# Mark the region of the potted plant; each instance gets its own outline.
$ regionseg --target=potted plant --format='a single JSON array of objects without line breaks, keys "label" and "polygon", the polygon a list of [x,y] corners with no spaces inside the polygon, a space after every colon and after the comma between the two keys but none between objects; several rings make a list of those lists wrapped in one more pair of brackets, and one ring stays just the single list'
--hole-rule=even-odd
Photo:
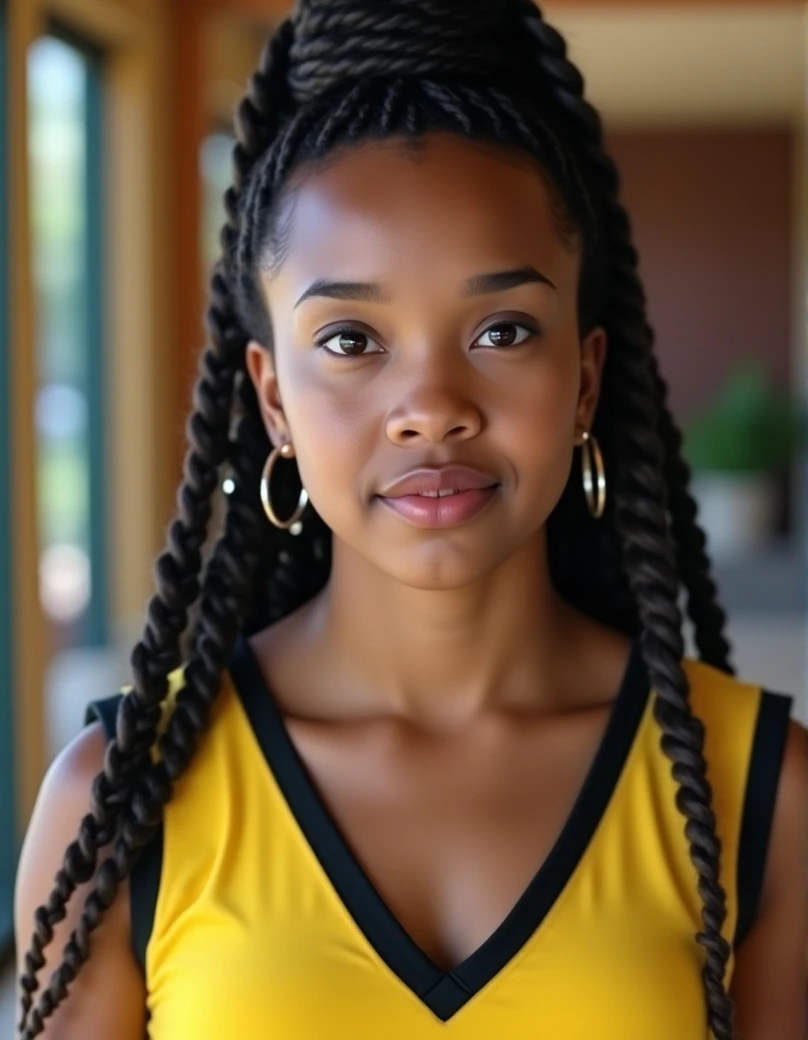
[{"label": "potted plant", "polygon": [[726,559],[749,553],[770,541],[774,533],[782,475],[786,473],[801,435],[803,423],[800,412],[785,391],[775,387],[758,361],[741,360],[729,373],[719,392],[708,407],[684,425],[684,454],[694,471],[693,492],[699,505],[699,520],[707,535],[709,552],[717,559]]}]

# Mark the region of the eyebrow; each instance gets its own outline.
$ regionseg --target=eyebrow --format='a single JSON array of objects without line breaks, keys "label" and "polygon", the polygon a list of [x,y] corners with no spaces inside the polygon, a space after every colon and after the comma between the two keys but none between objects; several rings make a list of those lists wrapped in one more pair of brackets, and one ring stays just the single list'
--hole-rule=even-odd
[{"label": "eyebrow", "polygon": [[[483,295],[505,291],[526,284],[545,284],[558,291],[554,283],[545,275],[530,264],[517,269],[476,275],[466,281],[463,293],[465,297]],[[295,308],[311,297],[322,297],[347,301],[357,301],[379,303],[390,303],[391,297],[379,283],[338,281],[326,279],[318,279],[305,291],[295,304]]]}]

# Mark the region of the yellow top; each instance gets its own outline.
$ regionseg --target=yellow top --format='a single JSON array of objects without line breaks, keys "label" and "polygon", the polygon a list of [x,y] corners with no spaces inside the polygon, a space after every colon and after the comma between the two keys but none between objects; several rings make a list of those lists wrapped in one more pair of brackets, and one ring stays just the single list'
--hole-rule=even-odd
[{"label": "yellow top", "polygon": [[[595,760],[564,829],[551,853],[506,919],[475,953],[449,972],[438,967],[409,937],[365,875],[319,796],[292,742],[245,638],[236,647],[208,732],[166,808],[162,834],[132,876],[134,944],[144,946],[151,1040],[198,1040],[261,1036],[298,1040],[430,1040],[491,1040],[495,1037],[546,1037],[555,1040],[699,1040],[708,1036],[701,976],[700,901],[669,761],[660,748],[660,731],[652,715],[653,698],[637,642]],[[724,935],[735,943],[749,927],[759,890],[791,699],[733,679],[702,663],[685,659],[694,710],[706,725],[706,757],[722,849],[722,880],[729,903]],[[180,668],[170,676],[172,699],[184,682]]]}]

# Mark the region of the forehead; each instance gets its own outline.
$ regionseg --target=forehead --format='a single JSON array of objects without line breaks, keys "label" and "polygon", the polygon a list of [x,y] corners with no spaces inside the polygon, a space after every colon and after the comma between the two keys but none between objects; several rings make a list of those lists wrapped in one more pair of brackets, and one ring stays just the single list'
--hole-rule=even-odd
[{"label": "forehead", "polygon": [[416,149],[400,139],[364,143],[331,155],[324,164],[301,171],[289,184],[288,201],[279,215],[287,228],[281,279],[295,283],[326,275],[363,278],[449,277],[455,267],[459,276],[505,265],[534,263],[551,278],[576,280],[579,250],[560,234],[553,211],[553,198],[538,164],[521,154],[464,140],[453,135],[435,133],[421,140]]}]

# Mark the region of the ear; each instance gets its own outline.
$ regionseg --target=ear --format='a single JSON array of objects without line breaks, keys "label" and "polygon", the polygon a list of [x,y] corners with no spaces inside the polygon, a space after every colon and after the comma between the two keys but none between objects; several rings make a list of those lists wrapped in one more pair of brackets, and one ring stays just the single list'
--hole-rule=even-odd
[{"label": "ear", "polygon": [[245,362],[247,371],[255,388],[262,417],[272,444],[276,447],[291,440],[288,426],[281,401],[274,359],[271,351],[253,339],[247,344]]},{"label": "ear", "polygon": [[583,431],[591,431],[600,395],[603,370],[607,348],[607,335],[605,329],[599,326],[591,329],[581,344],[581,371],[578,401],[576,411],[576,444],[581,440]]}]

